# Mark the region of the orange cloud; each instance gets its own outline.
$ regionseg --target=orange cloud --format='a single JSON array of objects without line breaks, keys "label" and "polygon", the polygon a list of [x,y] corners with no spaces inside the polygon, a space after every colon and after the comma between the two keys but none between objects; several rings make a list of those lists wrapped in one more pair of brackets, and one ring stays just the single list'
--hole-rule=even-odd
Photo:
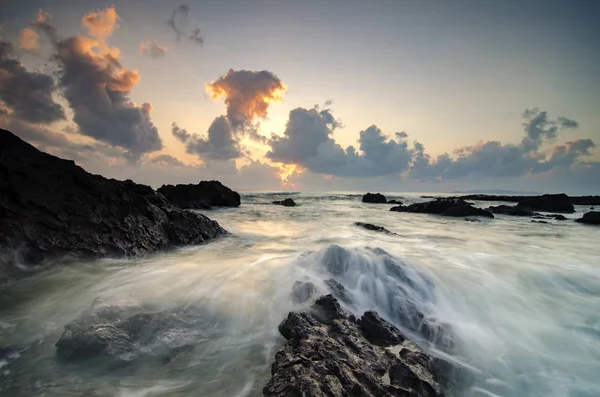
[{"label": "orange cloud", "polygon": [[111,36],[114,31],[118,26],[118,23],[120,19],[114,7],[110,7],[103,10],[89,13],[82,18],[82,26],[88,29],[89,35],[96,38],[101,39]]},{"label": "orange cloud", "polygon": [[37,53],[39,44],[39,36],[33,29],[25,28],[21,33],[19,37],[19,47],[24,50],[31,53]]}]

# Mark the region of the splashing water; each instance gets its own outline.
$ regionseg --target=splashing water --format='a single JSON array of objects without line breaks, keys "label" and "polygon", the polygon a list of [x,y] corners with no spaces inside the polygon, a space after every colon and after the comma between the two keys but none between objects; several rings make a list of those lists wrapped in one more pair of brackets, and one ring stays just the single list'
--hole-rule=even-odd
[{"label": "splashing water", "polygon": [[[0,296],[0,395],[21,396],[35,395],[54,396],[78,395],[103,396],[259,396],[270,375],[270,364],[282,341],[276,327],[290,310],[298,310],[311,303],[295,304],[289,296],[296,281],[311,282],[320,294],[329,293],[341,284],[349,300],[343,307],[356,314],[373,308],[435,353],[445,354],[468,369],[471,378],[462,396],[551,396],[588,397],[600,395],[600,270],[598,266],[600,229],[569,221],[532,224],[529,219],[505,216],[473,222],[427,215],[388,212],[390,205],[364,205],[356,194],[253,194],[243,195],[241,208],[206,212],[233,234],[204,246],[187,248],[134,260],[103,260],[59,265],[11,287]],[[106,300],[122,312],[133,310],[156,313],[180,309],[195,313],[203,320],[193,324],[203,336],[191,348],[167,361],[145,359],[118,365],[100,360],[64,361],[57,357],[55,344],[66,325]],[[422,312],[427,320],[448,326],[458,343],[458,348],[444,352],[420,338],[411,313]],[[397,234],[391,236],[354,227],[355,221],[372,222]],[[300,206],[291,208],[270,205],[271,201],[291,196]],[[418,201],[419,194],[386,195],[409,203]]]}]

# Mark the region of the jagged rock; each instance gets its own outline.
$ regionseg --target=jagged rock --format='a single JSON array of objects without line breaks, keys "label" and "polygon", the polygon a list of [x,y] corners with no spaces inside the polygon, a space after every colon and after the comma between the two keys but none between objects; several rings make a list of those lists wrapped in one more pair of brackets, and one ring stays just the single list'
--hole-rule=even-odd
[{"label": "jagged rock", "polygon": [[108,304],[94,307],[76,320],[66,325],[65,330],[55,345],[59,357],[66,360],[78,360],[99,357],[119,362],[132,362],[137,360],[154,358],[164,361],[169,361],[178,354],[211,337],[212,321],[205,313],[197,313],[192,309],[170,310],[155,312],[144,312],[140,307],[115,305]]},{"label": "jagged rock", "polygon": [[522,207],[518,206],[498,205],[500,206],[489,206],[486,210],[495,214],[499,214],[515,216],[533,216],[540,215],[535,212],[527,208]]},{"label": "jagged rock", "polygon": [[406,338],[397,328],[379,316],[377,312],[373,311],[366,311],[363,315],[357,322],[363,334],[367,340],[375,345],[384,347],[401,344]]},{"label": "jagged rock", "polygon": [[359,227],[372,231],[381,232],[388,234],[396,234],[392,232],[381,226],[374,225],[369,223],[357,222],[353,223]]},{"label": "jagged rock", "polygon": [[293,285],[292,290],[290,297],[293,302],[297,304],[303,303],[311,299],[316,292],[316,289],[313,283],[309,282],[296,281]]},{"label": "jagged rock", "polygon": [[409,206],[402,206],[392,207],[390,211],[400,212],[423,213],[436,214],[444,216],[458,217],[469,216],[480,216],[492,218],[494,217],[492,213],[488,211],[474,207],[463,200],[459,199],[439,199],[429,202],[413,204]]},{"label": "jagged rock", "polygon": [[172,203],[182,208],[195,209],[209,209],[213,206],[234,207],[239,207],[241,202],[240,195],[236,192],[225,186],[218,181],[202,181],[197,184],[164,185],[156,190],[163,195]]},{"label": "jagged rock", "polygon": [[536,211],[564,213],[571,213],[575,212],[574,207],[571,201],[571,198],[565,194],[544,194],[546,195],[529,197],[524,198],[517,203],[517,206],[527,208]]},{"label": "jagged rock", "polygon": [[362,201],[364,203],[387,203],[385,196],[379,193],[368,193],[364,195],[363,194]]},{"label": "jagged rock", "polygon": [[383,329],[388,337],[385,343],[401,340],[401,333],[391,324],[386,322],[373,312],[366,313],[356,323],[342,310],[333,296],[329,295],[316,300],[311,312],[291,313],[279,326],[280,333],[287,339],[284,347],[276,353],[271,371],[272,377],[262,391],[265,397],[276,397],[309,396],[313,397],[348,396],[381,397],[393,396],[414,397],[430,397],[443,396],[441,382],[445,383],[445,374],[454,367],[446,361],[446,368],[435,358],[425,353],[412,342],[402,339],[403,344],[397,344],[400,353],[396,355],[386,348],[370,343],[358,324],[369,324],[370,328]]},{"label": "jagged rock", "polygon": [[587,224],[600,225],[600,212],[596,211],[591,211],[586,213],[581,217],[583,218],[576,219],[576,222]]},{"label": "jagged rock", "polygon": [[286,199],[278,201],[273,201],[273,204],[280,205],[288,207],[298,206],[297,205],[294,200],[290,198],[286,198]]},{"label": "jagged rock", "polygon": [[332,293],[335,298],[344,303],[349,305],[353,304],[352,296],[341,283],[331,277],[330,279],[325,280],[325,283],[328,287]]},{"label": "jagged rock", "polygon": [[129,181],[119,181],[88,173],[74,163],[42,152],[5,130],[0,130],[0,283],[12,277],[24,274],[15,264],[36,264],[62,256],[78,257],[133,256],[177,246],[203,243],[227,232],[217,223],[200,214],[183,210],[174,206],[150,187]]}]

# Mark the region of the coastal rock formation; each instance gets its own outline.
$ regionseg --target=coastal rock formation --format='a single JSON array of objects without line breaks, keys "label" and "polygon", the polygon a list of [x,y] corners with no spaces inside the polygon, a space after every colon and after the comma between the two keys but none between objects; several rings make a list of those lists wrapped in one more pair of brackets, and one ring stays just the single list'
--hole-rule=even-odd
[{"label": "coastal rock formation", "polygon": [[73,162],[44,153],[5,130],[0,130],[0,283],[9,277],[21,274],[16,264],[38,264],[47,260],[67,255],[76,257],[133,256],[171,247],[203,243],[227,232],[217,223],[202,215],[177,208],[150,187],[129,181],[119,181],[88,173]]},{"label": "coastal rock formation", "polygon": [[225,186],[219,182],[214,181],[202,181],[197,184],[164,185],[156,190],[163,195],[173,204],[182,208],[193,209],[209,209],[213,206],[234,207],[239,207],[241,202],[240,195],[236,192]]},{"label": "coastal rock formation", "polygon": [[387,203],[387,200],[384,195],[383,195],[379,193],[368,193],[364,195],[363,194],[362,201],[364,203],[375,203],[380,204]]},{"label": "coastal rock formation", "polygon": [[598,211],[591,211],[586,213],[581,217],[583,218],[576,219],[576,222],[587,224],[600,225],[600,212]]},{"label": "coastal rock formation", "polygon": [[[519,196],[499,195],[477,194],[473,194],[469,195],[452,197],[449,198],[458,198],[466,200],[485,201],[515,202],[519,202],[525,200],[533,199],[541,196]],[[600,205],[600,196],[566,196],[569,197],[569,202],[574,205]],[[425,196],[421,196],[424,198],[429,198],[431,197]]]},{"label": "coastal rock formation", "polygon": [[294,200],[290,198],[285,198],[287,199],[277,201],[273,201],[273,204],[280,205],[287,207],[292,207],[297,206],[297,205]]},{"label": "coastal rock formation", "polygon": [[372,231],[380,232],[388,234],[393,234],[395,233],[391,232],[387,229],[381,226],[375,225],[368,223],[359,222],[355,222],[354,225]]},{"label": "coastal rock formation", "polygon": [[312,282],[296,281],[293,285],[291,294],[289,295],[293,303],[300,304],[306,302],[311,299],[316,292],[316,288]]},{"label": "coastal rock formation", "polygon": [[392,207],[389,211],[400,212],[424,213],[435,214],[445,216],[457,217],[470,216],[481,216],[491,218],[495,217],[491,212],[477,208],[460,199],[439,199],[429,202],[413,204],[409,206],[402,206]]},{"label": "coastal rock formation", "polygon": [[392,199],[393,200],[388,200],[387,203],[388,204],[404,205],[403,204],[402,202],[398,200]]},{"label": "coastal rock formation", "polygon": [[[377,396],[432,397],[444,395],[442,389],[448,386],[446,373],[451,372],[452,364],[429,355],[404,337],[401,332],[374,312],[367,312],[356,322],[342,310],[336,299],[331,294],[318,299],[308,312],[296,313],[292,311],[280,325],[278,330],[287,340],[284,347],[277,352],[271,369],[272,377],[262,391],[265,397],[311,396],[315,397],[336,396]],[[397,346],[392,350],[383,346]]]},{"label": "coastal rock formation", "polygon": [[571,202],[571,198],[565,194],[544,194],[546,195],[524,198],[517,203],[517,207],[527,208],[536,211],[564,213],[571,213],[575,212],[573,204]]},{"label": "coastal rock formation", "polygon": [[501,205],[497,206],[489,206],[486,210],[495,214],[499,214],[515,216],[535,216],[539,214],[527,208],[516,206]]}]

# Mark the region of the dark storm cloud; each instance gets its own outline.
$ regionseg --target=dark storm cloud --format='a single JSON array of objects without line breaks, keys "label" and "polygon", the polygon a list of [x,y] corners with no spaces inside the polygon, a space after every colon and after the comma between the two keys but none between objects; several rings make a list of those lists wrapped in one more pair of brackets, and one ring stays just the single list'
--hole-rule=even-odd
[{"label": "dark storm cloud", "polygon": [[202,160],[229,160],[238,158],[243,156],[239,141],[236,137],[226,116],[220,116],[215,118],[209,127],[206,139],[196,134],[189,134],[186,129],[182,129],[174,122],[172,126],[172,134],[178,139],[185,144],[187,153],[198,155]]},{"label": "dark storm cloud", "polygon": [[204,45],[204,40],[201,34],[199,27],[190,27],[189,18],[190,8],[186,3],[173,10],[171,17],[168,22],[168,26],[174,31],[177,41],[181,41],[186,40],[198,45]]},{"label": "dark storm cloud", "polygon": [[172,125],[172,135],[183,143],[185,143],[191,138],[191,134],[185,129],[180,128],[177,124],[177,123],[173,122]]},{"label": "dark storm cloud", "polygon": [[53,95],[57,88],[53,77],[42,73],[30,72],[18,61],[12,56],[13,48],[11,44],[0,39],[0,102],[4,104],[2,113],[12,112],[13,116],[20,118],[28,122],[46,124],[65,119],[64,111],[61,105],[54,101]]}]

